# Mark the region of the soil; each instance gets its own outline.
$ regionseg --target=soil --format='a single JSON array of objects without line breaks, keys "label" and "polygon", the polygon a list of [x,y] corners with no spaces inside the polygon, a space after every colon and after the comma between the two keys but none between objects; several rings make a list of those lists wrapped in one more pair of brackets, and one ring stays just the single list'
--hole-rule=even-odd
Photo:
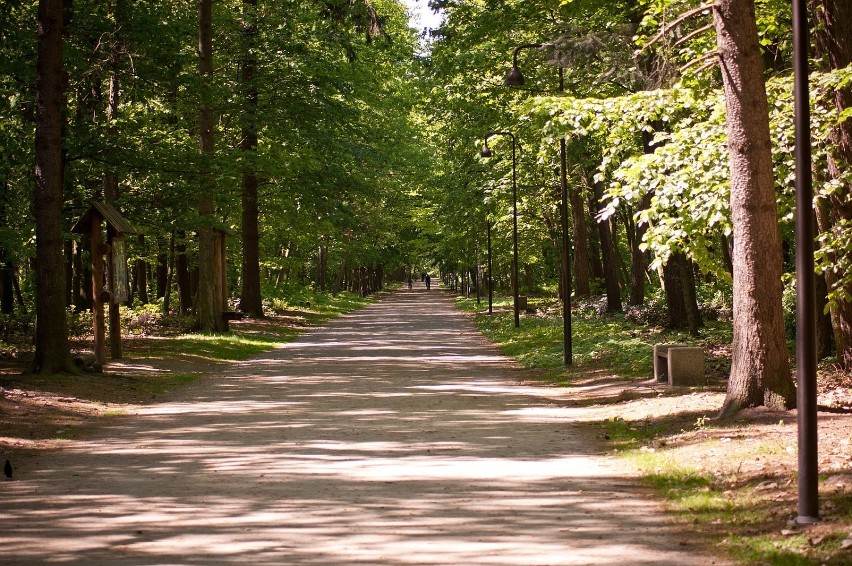
[{"label": "soil", "polygon": [[[282,348],[248,362],[215,365],[205,360],[133,358],[109,365],[105,374],[43,378],[15,375],[20,364],[7,363],[0,378],[0,446],[15,466],[14,481],[0,484],[7,510],[0,522],[3,563],[169,564],[616,564],[631,556],[631,564],[724,564],[723,549],[711,547],[732,525],[696,528],[664,513],[630,461],[610,456],[620,445],[608,436],[608,423],[620,418],[635,432],[649,431],[643,451],[663,451],[728,485],[731,499],[746,486],[779,522],[763,528],[780,532],[787,517],[795,515],[796,411],[748,410],[724,426],[712,421],[724,397],[724,383],[714,390],[671,389],[653,381],[627,382],[605,373],[590,375],[570,388],[550,388],[510,362],[480,336],[441,292],[400,291],[355,314],[338,319]],[[820,461],[823,522],[810,531],[817,540],[852,528],[845,503],[852,493],[852,386],[848,375],[838,371],[820,373]],[[189,386],[169,380],[175,375],[203,375]],[[128,353],[149,347],[143,340]]]}]

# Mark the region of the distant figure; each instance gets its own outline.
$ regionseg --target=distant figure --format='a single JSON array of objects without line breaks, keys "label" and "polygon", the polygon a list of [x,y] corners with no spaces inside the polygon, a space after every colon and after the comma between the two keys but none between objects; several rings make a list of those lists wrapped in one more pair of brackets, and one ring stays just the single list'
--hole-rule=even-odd
[{"label": "distant figure", "polygon": [[413,278],[410,276],[408,279],[408,286],[409,290],[412,290],[413,286]]},{"label": "distant figure", "polygon": [[7,479],[12,479],[13,475],[13,469],[11,463],[9,459],[6,459],[4,469],[4,473]]},{"label": "distant figure", "polygon": [[431,279],[429,275],[427,273],[425,276],[425,281],[426,289],[429,290],[430,288],[431,283]]},{"label": "distant figure", "polygon": [[426,274],[427,273],[423,272],[421,274],[421,282],[425,282],[426,278]]}]

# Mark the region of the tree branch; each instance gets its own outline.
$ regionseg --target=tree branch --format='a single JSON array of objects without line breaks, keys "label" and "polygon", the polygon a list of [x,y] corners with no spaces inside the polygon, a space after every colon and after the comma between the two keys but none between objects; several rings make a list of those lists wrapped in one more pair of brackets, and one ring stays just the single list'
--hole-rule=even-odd
[{"label": "tree branch", "polygon": [[695,30],[677,41],[673,45],[673,47],[677,47],[689,41],[702,33],[714,28],[713,22]]},{"label": "tree branch", "polygon": [[[717,57],[719,54],[718,50],[713,50],[689,62],[682,66],[678,69],[679,73],[683,73],[687,69],[697,64],[707,60],[711,58]],[[715,63],[714,61],[710,63]]]},{"label": "tree branch", "polygon": [[698,15],[703,15],[713,9],[715,4],[712,3],[694,8],[682,14],[669,24],[664,26],[656,36],[655,36],[636,53],[640,53],[658,41],[682,23],[687,20]]}]

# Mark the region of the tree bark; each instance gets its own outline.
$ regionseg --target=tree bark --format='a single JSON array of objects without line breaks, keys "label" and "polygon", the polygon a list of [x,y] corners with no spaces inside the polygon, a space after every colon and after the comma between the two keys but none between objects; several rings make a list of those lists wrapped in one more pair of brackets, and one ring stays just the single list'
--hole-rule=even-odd
[{"label": "tree bark", "polygon": [[[647,230],[647,225],[638,223],[634,221],[632,225],[627,225],[628,230],[632,228],[631,249],[630,292],[628,304],[634,306],[640,306],[644,304],[645,294],[645,283],[648,266],[647,253],[640,248],[642,241]],[[653,194],[649,193],[644,195],[640,203],[640,210],[646,210],[650,205]]]},{"label": "tree bark", "polygon": [[5,249],[0,249],[0,313],[5,314],[12,314],[14,311],[14,284],[13,282],[14,274],[11,263],[8,259],[8,254]]},{"label": "tree bark", "polygon": [[[605,220],[596,223],[598,230],[604,274],[604,280],[607,298],[607,313],[622,312],[621,297],[621,288],[619,284],[619,259],[615,248],[613,235],[609,221]],[[594,184],[595,209],[600,209],[600,201],[603,190],[599,184]]]},{"label": "tree bark", "polygon": [[[148,285],[148,262],[144,259],[141,258],[136,261],[135,268],[135,283],[137,294],[137,296],[142,304],[149,304]],[[140,234],[137,238],[137,241],[140,247],[140,252],[145,256],[145,240],[144,235]]]},{"label": "tree bark", "polygon": [[731,375],[721,416],[727,417],[746,407],[763,406],[779,409],[789,409],[795,405],[796,398],[786,349],[781,299],[781,249],[774,190],[768,110],[755,18],[753,0],[718,0],[713,11],[726,103],[726,118],[731,176],[731,207],[734,237],[733,260],[733,339]]},{"label": "tree bark", "polygon": [[[11,255],[7,248],[0,246],[0,313],[6,314],[10,314],[14,312],[14,299],[13,282],[14,274],[11,259]],[[8,206],[11,200],[8,179],[4,177],[0,186],[2,193],[0,193],[0,223],[8,226]]]},{"label": "tree bark", "polygon": [[[123,349],[121,333],[120,306],[115,300],[110,300],[108,307],[110,346],[110,355],[112,359],[121,359],[123,355]],[[117,70],[114,68],[110,78],[106,118],[107,124],[111,124],[117,117],[119,100],[119,84]],[[105,175],[103,184],[105,201],[113,205],[119,196],[119,187],[118,178],[112,170],[108,170]],[[107,273],[112,274],[114,268],[112,262],[113,255],[112,247],[117,234],[115,227],[107,225],[107,242],[110,246],[110,251],[107,257],[108,268]],[[113,134],[114,126],[110,125],[108,130]],[[127,292],[129,299],[132,293]],[[112,286],[111,280],[108,284]]]},{"label": "tree bark", "polygon": [[65,310],[65,274],[63,260],[62,208],[63,197],[62,176],[62,149],[61,130],[62,126],[63,68],[62,41],[64,8],[62,0],[40,0],[38,7],[38,49],[36,87],[35,185],[34,210],[36,229],[36,312],[35,351],[32,372],[42,374],[53,374],[63,370],[73,370],[70,357]]},{"label": "tree bark", "polygon": [[[852,0],[822,0],[821,6],[816,9],[816,21],[822,25],[815,26],[815,38],[819,53],[827,64],[829,70],[845,68],[852,62]],[[845,369],[852,370],[852,301],[840,299],[832,307],[832,317],[838,362]],[[846,120],[832,128],[831,136],[833,150],[828,159],[828,174],[834,179],[845,179],[843,174],[852,162],[852,122]],[[836,231],[838,226],[852,222],[852,187],[844,180],[842,189],[829,196],[830,219],[822,223],[820,230],[824,232]],[[834,102],[839,113],[852,107],[852,88],[847,86],[834,92]],[[840,290],[848,296],[852,291],[852,284],[844,284],[835,274],[825,274],[831,290]],[[843,257],[833,258],[836,262],[848,265],[852,260],[852,251],[846,251]]]},{"label": "tree bark", "polygon": [[[246,159],[250,166],[242,171],[242,286],[240,302],[240,310],[254,317],[263,317],[259,259],[259,226],[258,181],[252,159]],[[255,74],[257,63],[254,53],[257,41],[257,0],[243,0],[243,33],[245,42],[241,78],[241,83],[245,108],[240,149],[248,154],[256,154],[258,141],[257,128],[258,91],[255,83]]]},{"label": "tree bark", "polygon": [[697,301],[696,288],[692,263],[683,252],[677,252],[672,254],[663,269],[664,273],[664,287],[667,301],[668,315],[668,327],[672,329],[687,329],[692,335],[697,335],[699,328],[703,325]]},{"label": "tree bark", "polygon": [[[209,160],[214,157],[214,113],[208,98],[210,89],[203,88],[199,109],[199,145],[203,163],[200,178],[200,198],[198,204],[200,223],[198,234],[199,242],[199,270],[196,314],[198,328],[203,332],[218,332],[224,330],[224,322],[217,308],[218,296],[216,281],[216,272],[218,265],[216,254],[216,236],[214,226],[215,202],[214,194],[215,186],[210,170]],[[199,0],[199,22],[198,45],[199,72],[205,84],[211,84],[213,79],[212,22],[212,0]]]},{"label": "tree bark", "polygon": [[163,313],[166,315],[170,314],[171,306],[172,282],[173,282],[175,267],[175,234],[173,231],[170,235],[167,253],[166,272],[166,277],[165,286],[163,290]]},{"label": "tree bark", "polygon": [[569,198],[571,206],[573,242],[573,294],[578,297],[586,297],[590,295],[590,266],[588,237],[584,201],[579,187],[574,185],[569,187]]},{"label": "tree bark", "polygon": [[158,299],[165,297],[168,284],[170,248],[169,241],[161,237],[157,239],[157,245],[158,251],[157,255],[156,276],[156,295]]},{"label": "tree bark", "polygon": [[186,234],[182,231],[177,232],[177,241],[175,246],[178,296],[179,302],[179,313],[185,317],[192,308],[193,298],[192,286],[190,279],[189,263],[186,251]]}]

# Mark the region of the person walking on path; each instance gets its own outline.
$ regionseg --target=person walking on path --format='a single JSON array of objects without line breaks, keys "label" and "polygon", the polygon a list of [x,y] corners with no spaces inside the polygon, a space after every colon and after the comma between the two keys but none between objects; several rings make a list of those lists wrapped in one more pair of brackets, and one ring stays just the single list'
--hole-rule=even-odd
[{"label": "person walking on path", "polygon": [[429,274],[426,274],[425,279],[425,285],[427,290],[429,290],[431,285],[431,279]]}]

